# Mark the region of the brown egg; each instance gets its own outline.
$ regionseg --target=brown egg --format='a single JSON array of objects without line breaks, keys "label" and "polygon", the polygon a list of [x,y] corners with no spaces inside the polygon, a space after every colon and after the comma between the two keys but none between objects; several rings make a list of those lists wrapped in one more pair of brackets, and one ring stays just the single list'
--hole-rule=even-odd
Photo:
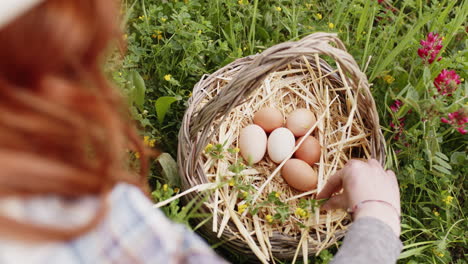
[{"label": "brown egg", "polygon": [[[294,155],[295,157],[304,161],[310,165],[312,165],[318,162],[319,162],[321,153],[321,147],[319,142],[316,138],[312,136],[308,136],[304,141],[297,151],[296,151]],[[301,139],[305,137],[300,137],[296,142],[296,146],[297,146]]]},{"label": "brown egg", "polygon": [[314,114],[309,110],[304,108],[299,108],[301,109],[297,109],[290,114],[287,118],[286,123],[286,127],[291,130],[296,137],[304,136],[307,132],[316,122],[316,118]]},{"label": "brown egg", "polygon": [[281,171],[282,176],[287,183],[292,187],[300,191],[309,191],[314,189],[317,187],[318,179],[317,175],[313,168],[303,161],[299,159],[289,159],[284,165]]},{"label": "brown egg", "polygon": [[253,122],[261,127],[268,133],[272,131],[277,128],[282,127],[284,123],[284,118],[282,114],[278,109],[270,107],[265,107],[256,112],[253,119]]}]

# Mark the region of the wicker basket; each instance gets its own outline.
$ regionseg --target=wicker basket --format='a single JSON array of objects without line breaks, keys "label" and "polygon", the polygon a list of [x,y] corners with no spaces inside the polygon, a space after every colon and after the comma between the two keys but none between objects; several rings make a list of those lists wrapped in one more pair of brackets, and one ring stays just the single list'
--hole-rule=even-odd
[{"label": "wicker basket", "polygon": [[[272,47],[259,54],[239,59],[210,75],[204,76],[194,88],[179,134],[178,160],[183,189],[212,182],[223,182],[235,176],[226,168],[238,159],[238,153],[227,152],[224,159],[214,160],[203,151],[209,143],[220,143],[232,148],[237,147],[237,137],[241,128],[251,123],[254,112],[265,105],[274,105],[286,115],[297,107],[306,107],[317,113],[317,125],[307,133],[317,136],[322,146],[321,160],[316,167],[319,176],[318,189],[322,188],[328,177],[342,167],[350,158],[375,158],[383,164],[385,157],[385,143],[380,129],[378,116],[366,76],[360,70],[355,61],[335,34],[315,33],[295,42],[286,42]],[[247,211],[236,211],[242,201],[236,188],[227,184],[219,184],[200,211],[214,215],[209,221],[197,231],[209,239],[223,241],[222,246],[234,252],[267,263],[277,259],[294,261],[302,255],[306,264],[308,257],[331,245],[344,236],[351,218],[344,211],[322,212],[317,208],[313,209],[307,217],[301,218],[293,212],[300,199],[313,199],[317,190],[300,194],[285,183],[280,175],[280,169],[284,163],[277,165],[267,158],[244,171],[241,180],[255,187],[252,204],[265,200],[269,193],[276,191],[281,200],[291,207],[291,216],[284,223],[269,223],[264,216],[274,213],[275,208],[261,209],[254,215]],[[197,192],[185,196],[187,200],[195,199]]]}]

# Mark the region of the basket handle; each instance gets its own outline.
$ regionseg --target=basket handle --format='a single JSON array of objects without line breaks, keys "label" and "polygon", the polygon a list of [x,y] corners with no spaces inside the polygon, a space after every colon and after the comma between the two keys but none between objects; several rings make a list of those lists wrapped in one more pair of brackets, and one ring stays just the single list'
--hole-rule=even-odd
[{"label": "basket handle", "polygon": [[[375,103],[372,99],[367,79],[364,73],[362,73],[354,59],[346,50],[345,46],[336,34],[319,32],[309,35],[298,41],[294,42],[284,42],[269,48],[260,54],[253,56],[253,60],[249,65],[245,67],[213,98],[202,108],[198,112],[194,113],[193,118],[190,123],[190,136],[195,139],[199,131],[211,124],[219,118],[223,118],[222,123],[228,113],[235,107],[241,104],[257,88],[270,73],[275,71],[292,61],[302,56],[321,55],[325,55],[333,58],[350,78],[350,87],[359,88],[367,95],[358,99],[367,100],[366,105],[374,110],[376,109]],[[214,132],[200,137],[194,155],[198,156],[211,138]],[[366,111],[371,113],[371,118],[375,119],[377,124],[379,124],[376,111]],[[373,132],[381,134],[380,128],[376,126]],[[375,158],[375,151],[383,153],[383,150],[374,149],[372,154]],[[383,161],[382,155],[379,155],[382,163]]]}]

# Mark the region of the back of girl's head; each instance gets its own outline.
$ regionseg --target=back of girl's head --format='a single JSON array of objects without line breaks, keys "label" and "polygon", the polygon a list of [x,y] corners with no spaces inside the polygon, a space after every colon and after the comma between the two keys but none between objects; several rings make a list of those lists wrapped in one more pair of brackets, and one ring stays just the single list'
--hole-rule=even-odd
[{"label": "back of girl's head", "polygon": [[[13,196],[33,197],[43,195],[58,195],[68,198],[75,198],[87,195],[95,195],[103,199],[117,182],[124,181],[143,186],[144,177],[137,178],[123,167],[125,149],[132,148],[144,154],[141,143],[131,125],[120,96],[105,79],[102,69],[103,54],[112,42],[120,36],[116,0],[46,0],[0,30],[0,197]],[[102,212],[85,226],[68,230],[49,229],[18,222],[0,215],[0,233],[23,234],[27,232],[36,238],[67,239],[91,229],[102,216]],[[143,160],[140,173],[144,176],[148,164]]]}]

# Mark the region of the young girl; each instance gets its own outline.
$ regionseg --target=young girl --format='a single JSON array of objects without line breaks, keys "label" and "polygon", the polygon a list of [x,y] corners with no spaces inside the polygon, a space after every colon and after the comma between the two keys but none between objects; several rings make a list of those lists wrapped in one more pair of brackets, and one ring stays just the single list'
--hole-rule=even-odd
[{"label": "young girl", "polygon": [[[0,0],[0,263],[224,263],[199,237],[183,227],[170,222],[160,211],[154,209],[146,194],[147,153],[136,133],[120,95],[107,81],[102,71],[103,54],[110,44],[122,44],[115,0]],[[320,194],[322,198],[329,197],[343,187],[343,194],[333,197],[324,209],[352,208],[355,220],[334,263],[394,263],[401,249],[399,221],[399,203],[398,186],[393,172],[385,172],[376,161],[363,162],[353,161],[333,177]],[[125,152],[130,148],[142,154],[141,175],[135,175],[124,168]]]}]

